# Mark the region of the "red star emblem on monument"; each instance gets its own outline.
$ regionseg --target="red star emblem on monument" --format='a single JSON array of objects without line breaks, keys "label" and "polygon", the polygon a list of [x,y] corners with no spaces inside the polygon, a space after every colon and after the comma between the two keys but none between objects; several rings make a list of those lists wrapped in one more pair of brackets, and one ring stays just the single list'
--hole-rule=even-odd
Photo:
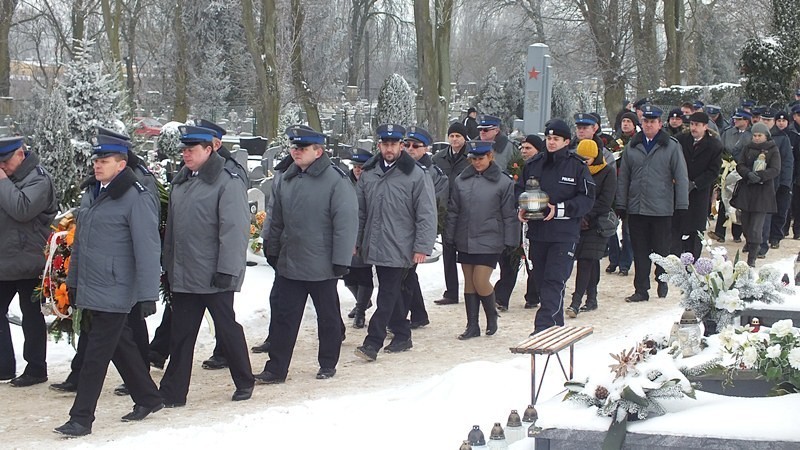
[{"label": "red star emblem on monument", "polygon": [[538,75],[542,72],[537,71],[533,66],[529,72],[528,71],[529,79],[537,79],[538,81]]}]

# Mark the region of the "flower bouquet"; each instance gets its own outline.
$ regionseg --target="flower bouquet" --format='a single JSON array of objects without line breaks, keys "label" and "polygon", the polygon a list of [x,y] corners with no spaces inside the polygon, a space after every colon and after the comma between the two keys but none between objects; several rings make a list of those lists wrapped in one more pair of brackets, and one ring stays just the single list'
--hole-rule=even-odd
[{"label": "flower bouquet", "polygon": [[260,254],[263,246],[263,239],[261,235],[266,217],[266,211],[258,211],[251,220],[250,231],[250,248],[253,253]]},{"label": "flower bouquet", "polygon": [[771,392],[777,395],[800,392],[800,330],[794,327],[791,319],[777,321],[770,329],[761,328],[757,331],[750,327],[730,326],[723,329],[719,335],[723,356],[732,359],[733,363],[725,368],[729,381],[737,370],[745,369],[754,370],[767,380],[775,385]]},{"label": "flower bouquet", "polygon": [[564,384],[568,391],[564,399],[574,401],[590,407],[596,407],[598,415],[612,417],[607,436],[604,441],[603,448],[622,448],[629,420],[640,420],[652,415],[660,415],[665,413],[663,406],[659,403],[659,399],[669,398],[678,399],[685,397],[694,398],[694,388],[674,362],[678,354],[675,346],[667,347],[660,345],[653,339],[645,338],[641,343],[612,357],[616,362],[610,366],[610,374],[605,374],[591,378],[584,382],[570,381]]},{"label": "flower bouquet", "polygon": [[722,326],[733,324],[735,316],[740,314],[747,304],[757,300],[766,303],[783,303],[780,294],[793,292],[781,281],[782,273],[771,266],[762,266],[757,273],[743,261],[738,261],[738,253],[734,261],[729,260],[725,247],[713,247],[708,241],[706,245],[711,257],[700,257],[695,261],[691,253],[684,253],[679,257],[675,255],[661,256],[654,253],[650,255],[651,260],[666,271],[659,279],[678,287],[682,292],[681,306],[694,311],[698,318],[705,322],[712,321]]}]

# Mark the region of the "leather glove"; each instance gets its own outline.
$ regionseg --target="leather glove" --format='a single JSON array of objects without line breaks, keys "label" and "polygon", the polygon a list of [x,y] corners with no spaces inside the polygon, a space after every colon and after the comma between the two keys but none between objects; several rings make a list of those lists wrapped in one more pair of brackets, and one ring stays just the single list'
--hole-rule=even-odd
[{"label": "leather glove", "polygon": [[750,184],[756,184],[761,182],[761,177],[757,174],[756,173],[751,171],[752,172],[748,172],[747,177],[747,182]]},{"label": "leather glove", "polygon": [[346,266],[333,264],[333,272],[335,277],[341,277],[345,275],[349,272],[349,268]]},{"label": "leather glove", "polygon": [[155,301],[145,301],[140,303],[140,319],[144,320],[145,318],[150,316],[156,313],[156,305]]},{"label": "leather glove", "polygon": [[584,217],[582,217],[580,223],[580,228],[583,232],[584,231],[589,229],[589,221]]},{"label": "leather glove", "polygon": [[68,299],[69,304],[73,306],[74,308],[77,295],[77,289],[72,287],[68,287],[67,291]]},{"label": "leather glove", "polygon": [[615,212],[619,219],[622,220],[626,218],[627,214],[627,213],[626,209],[622,208],[619,208],[615,210]]},{"label": "leather glove", "polygon": [[218,288],[227,290],[233,288],[234,281],[235,277],[231,275],[217,272],[214,275],[212,279],[212,286]]},{"label": "leather glove", "polygon": [[267,255],[266,258],[267,262],[273,269],[277,269],[278,260],[278,256],[274,255]]}]

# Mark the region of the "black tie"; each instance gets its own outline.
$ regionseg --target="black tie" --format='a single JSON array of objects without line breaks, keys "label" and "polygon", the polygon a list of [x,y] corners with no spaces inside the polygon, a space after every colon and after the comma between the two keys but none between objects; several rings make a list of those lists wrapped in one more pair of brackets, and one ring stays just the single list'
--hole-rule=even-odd
[{"label": "black tie", "polygon": [[100,194],[101,194],[107,191],[107,187],[101,187],[100,190]]}]

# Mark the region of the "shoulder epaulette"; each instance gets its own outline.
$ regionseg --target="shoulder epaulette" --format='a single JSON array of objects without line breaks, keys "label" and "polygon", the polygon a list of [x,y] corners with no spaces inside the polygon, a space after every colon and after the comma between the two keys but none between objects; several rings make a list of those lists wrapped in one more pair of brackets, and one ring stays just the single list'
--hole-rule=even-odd
[{"label": "shoulder epaulette", "polygon": [[135,181],[133,184],[135,188],[136,188],[138,192],[142,193],[147,191],[146,187],[138,181]]},{"label": "shoulder epaulette", "polygon": [[513,181],[514,179],[514,177],[509,173],[505,171],[501,171],[501,173],[505,175],[510,179]]},{"label": "shoulder epaulette", "polygon": [[675,143],[679,143],[679,142],[675,136],[669,136],[671,140],[672,139]]},{"label": "shoulder epaulette", "polygon": [[334,164],[332,164],[331,167],[336,171],[344,178],[348,178],[348,174],[344,172],[341,168]]},{"label": "shoulder epaulette", "polygon": [[36,169],[38,174],[42,176],[43,176],[46,174],[45,170],[42,166],[38,165],[37,164]]},{"label": "shoulder epaulette", "polygon": [[444,173],[442,169],[436,165],[435,164],[432,166],[435,171],[440,175],[444,175]]},{"label": "shoulder epaulette", "polygon": [[224,168],[224,170],[232,177],[230,178],[240,179],[240,177],[238,174],[231,170],[227,168]]},{"label": "shoulder epaulette", "polygon": [[152,172],[143,164],[138,164],[137,167],[143,174],[148,175],[152,175]]},{"label": "shoulder epaulette", "polygon": [[419,161],[415,161],[416,165],[425,171],[427,171],[430,169],[424,165]]}]

